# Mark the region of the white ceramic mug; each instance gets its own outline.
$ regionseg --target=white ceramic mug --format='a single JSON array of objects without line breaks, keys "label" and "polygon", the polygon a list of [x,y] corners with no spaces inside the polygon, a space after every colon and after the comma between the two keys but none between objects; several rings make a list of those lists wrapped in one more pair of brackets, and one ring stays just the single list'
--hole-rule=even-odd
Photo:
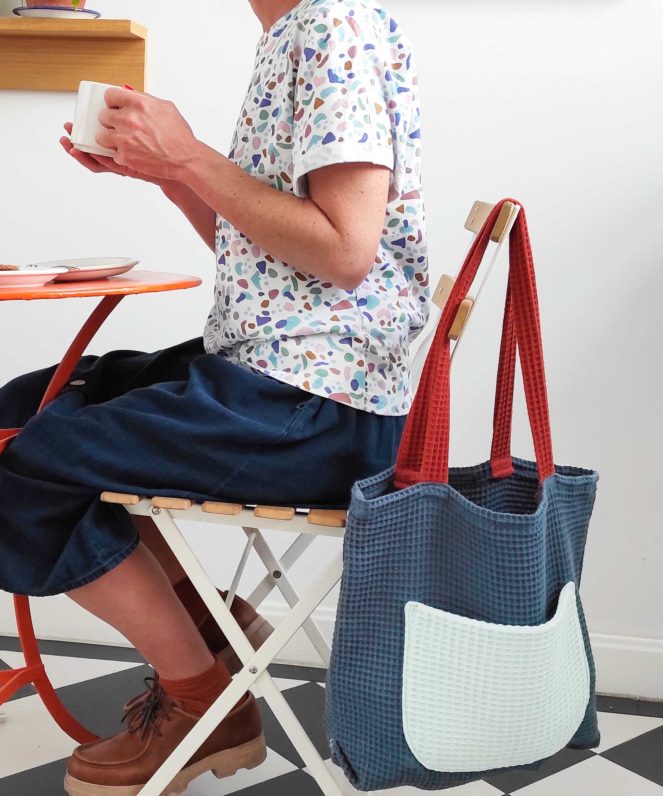
[{"label": "white ceramic mug", "polygon": [[106,129],[99,123],[99,113],[107,107],[104,96],[107,89],[115,86],[89,81],[80,81],[76,107],[70,140],[75,147],[84,152],[111,157],[115,156],[115,150],[107,149],[98,145],[96,141],[96,134]]}]

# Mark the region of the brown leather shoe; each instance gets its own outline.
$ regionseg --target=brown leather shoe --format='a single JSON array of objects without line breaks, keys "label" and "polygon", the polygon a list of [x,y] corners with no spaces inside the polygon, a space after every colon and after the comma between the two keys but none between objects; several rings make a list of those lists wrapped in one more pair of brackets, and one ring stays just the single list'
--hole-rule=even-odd
[{"label": "brown leather shoe", "polygon": [[[188,577],[174,586],[176,593],[197,626],[211,652],[225,663],[231,674],[235,674],[242,668],[242,664],[223,633],[195,589]],[[255,650],[259,649],[273,632],[273,628],[267,620],[260,616],[250,604],[236,595],[231,606],[231,612]],[[220,591],[222,599],[226,599],[228,591]]]},{"label": "brown leather shoe", "polygon": [[[135,796],[194,726],[200,717],[188,712],[164,693],[157,677],[145,679],[149,689],[125,705],[128,730],[110,738],[82,745],[75,750],[69,762],[64,787],[69,796]],[[191,781],[210,770],[218,778],[229,777],[242,768],[254,768],[266,759],[266,750],[259,710],[252,695],[248,693],[203,744],[161,796],[182,793]]]}]

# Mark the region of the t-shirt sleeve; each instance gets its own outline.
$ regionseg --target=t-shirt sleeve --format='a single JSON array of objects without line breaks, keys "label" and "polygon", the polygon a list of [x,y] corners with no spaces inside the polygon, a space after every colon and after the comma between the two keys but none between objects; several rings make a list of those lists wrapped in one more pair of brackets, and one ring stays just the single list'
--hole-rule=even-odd
[{"label": "t-shirt sleeve", "polygon": [[293,180],[295,194],[300,197],[308,196],[308,173],[321,167],[348,162],[372,163],[394,169],[394,144],[387,95],[384,85],[385,67],[378,35],[368,16],[364,17],[327,14],[310,21],[292,57],[299,58],[294,95],[293,152],[294,171]]}]

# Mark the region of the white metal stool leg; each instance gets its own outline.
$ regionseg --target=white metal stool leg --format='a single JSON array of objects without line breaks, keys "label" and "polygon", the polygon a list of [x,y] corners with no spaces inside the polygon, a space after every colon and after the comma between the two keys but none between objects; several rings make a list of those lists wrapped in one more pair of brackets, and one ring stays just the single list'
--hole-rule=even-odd
[{"label": "white metal stool leg", "polygon": [[247,562],[251,551],[253,549],[258,531],[255,529],[251,529],[249,533],[247,533],[247,542],[246,546],[227,595],[226,602],[229,608],[231,607]]},{"label": "white metal stool leg", "polygon": [[255,684],[259,687],[266,701],[281,724],[325,796],[344,796],[342,792],[266,669],[280,651],[340,579],[342,572],[342,557],[340,553],[313,583],[258,652],[254,650],[187,543],[167,510],[151,509],[154,522],[245,666],[235,677],[230,685],[204,715],[168,759],[141,790],[141,796],[159,796],[200,746],[209,736],[246,692]]},{"label": "white metal stool leg", "polygon": [[[300,534],[282,556],[280,560],[283,572],[288,572],[310,546],[315,538],[311,535]],[[272,576],[269,572],[246,599],[254,608],[258,607],[271,592],[275,587]],[[245,532],[250,529],[244,528]]]},{"label": "white metal stool leg", "polygon": [[[282,563],[273,553],[263,535],[259,533],[255,538],[254,546],[256,551],[273,578],[276,585],[291,608],[299,602],[300,598],[286,574]],[[309,618],[303,623],[303,629],[321,658],[324,665],[327,669],[330,663],[331,649],[329,644],[313,619]],[[247,534],[255,529],[244,528]]]}]

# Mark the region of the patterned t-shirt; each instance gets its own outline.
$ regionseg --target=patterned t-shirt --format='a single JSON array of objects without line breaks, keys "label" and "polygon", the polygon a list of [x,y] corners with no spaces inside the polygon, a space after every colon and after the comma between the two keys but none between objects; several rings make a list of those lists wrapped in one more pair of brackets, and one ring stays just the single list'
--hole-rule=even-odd
[{"label": "patterned t-shirt", "polygon": [[307,391],[368,411],[385,415],[404,415],[411,407],[408,343],[424,328],[429,310],[426,235],[421,185],[420,116],[418,86],[411,46],[396,21],[376,3],[363,0],[303,0],[260,38],[254,72],[238,123],[229,158],[274,189],[307,197],[307,174],[320,167],[347,162],[366,162],[386,166],[392,171],[383,231],[373,268],[359,287],[349,291],[272,257],[219,215],[216,235],[217,271],[214,302],[204,333],[206,351],[221,353],[235,362]]}]

